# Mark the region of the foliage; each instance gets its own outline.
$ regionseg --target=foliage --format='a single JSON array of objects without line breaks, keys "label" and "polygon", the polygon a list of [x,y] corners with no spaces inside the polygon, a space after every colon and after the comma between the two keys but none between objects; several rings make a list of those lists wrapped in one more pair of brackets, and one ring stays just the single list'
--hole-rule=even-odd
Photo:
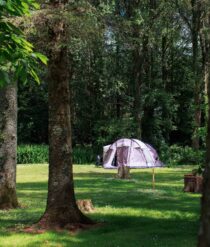
[{"label": "foliage", "polygon": [[95,126],[95,132],[94,130],[95,136],[99,137],[96,140],[96,144],[101,150],[99,151],[101,151],[103,146],[108,144],[112,143],[118,139],[125,137],[129,138],[133,138],[135,135],[134,130],[135,126],[132,124],[133,120],[132,118],[129,118],[119,119],[114,118],[108,121],[104,120],[105,121],[99,121]]},{"label": "foliage", "polygon": [[[38,143],[42,144],[43,143],[48,143],[48,94],[47,89],[48,91],[48,85],[44,81],[38,86],[34,81],[30,81],[32,82],[25,85],[21,84],[18,85],[18,130],[18,144],[25,143],[37,144]],[[41,74],[38,76],[42,79],[44,75]]]},{"label": "foliage", "polygon": [[[134,67],[142,68],[140,95],[141,106],[139,112],[141,120],[142,140],[151,144],[160,150],[163,145],[169,146],[175,144],[181,146],[190,146],[192,142],[194,112],[196,108],[194,97],[192,61],[192,42],[189,28],[183,20],[181,10],[190,21],[192,13],[182,0],[178,1],[179,6],[173,1],[142,1],[141,4],[127,1],[99,1],[71,1],[67,11],[63,13],[69,36],[68,44],[59,44],[68,46],[70,58],[70,72],[72,123],[73,145],[90,146],[96,147],[95,152],[101,152],[102,146],[122,137],[131,137],[138,138],[137,131],[138,125],[135,121],[136,99],[136,90],[134,84]],[[35,88],[34,82],[29,86],[21,86],[19,101],[20,110],[19,121],[19,143],[47,143],[47,102],[46,71],[42,70],[40,74],[44,85],[40,90]],[[31,40],[36,43],[36,47],[47,53],[47,49],[52,49],[49,36],[49,42],[45,42],[46,35],[48,35],[47,29],[54,24],[48,22],[51,12],[45,4],[45,8],[35,13],[23,23]],[[205,109],[202,108],[201,117],[200,139],[203,148],[205,141]],[[198,62],[201,69],[201,49],[199,45]],[[60,18],[61,9],[55,13],[54,19]],[[134,54],[136,50],[141,59],[134,60]],[[202,86],[200,94],[203,95],[204,87]],[[39,101],[40,111],[36,108]],[[134,35],[135,30],[139,31]]]},{"label": "foliage", "polygon": [[13,74],[15,80],[20,80],[25,83],[27,76],[31,76],[35,81],[39,82],[39,78],[36,71],[36,67],[38,64],[38,60],[45,64],[47,63],[47,59],[43,54],[39,53],[33,51],[33,45],[27,41],[24,37],[24,35],[19,28],[14,25],[12,21],[14,17],[30,14],[30,8],[37,8],[38,6],[34,0],[11,0],[7,1],[1,0],[0,3],[0,85],[7,83],[10,83],[11,74]]},{"label": "foliage", "polygon": [[[205,152],[202,150],[198,151],[194,150],[190,147],[186,146],[184,147],[173,145],[169,147],[166,145],[162,144],[159,151],[160,159],[166,166],[187,165],[203,165],[205,160]],[[82,146],[78,145],[73,147],[73,164],[88,164],[96,162],[96,155],[99,154],[101,155],[103,151],[102,149],[102,145],[108,144],[112,143],[113,137],[114,136],[118,138],[120,137],[119,133],[114,132],[112,136],[107,136],[105,130],[100,131],[104,131],[104,135],[100,135],[105,137],[104,139],[100,139],[98,144],[99,148],[88,146]],[[25,164],[48,163],[48,145],[28,145],[19,145],[17,150],[18,160],[18,164]],[[112,129],[115,130],[115,128]]]},{"label": "foliage", "polygon": [[20,164],[25,164],[42,163],[47,163],[48,161],[48,146],[46,145],[19,145],[17,149],[17,163]]},{"label": "foliage", "polygon": [[70,234],[67,232],[45,232],[41,234],[34,234],[24,233],[21,229],[38,221],[43,212],[46,202],[48,169],[47,165],[21,165],[17,167],[17,191],[20,203],[22,207],[9,211],[0,211],[1,222],[0,227],[0,244],[5,247],[14,246],[19,247],[52,246],[91,247],[96,246],[105,247],[109,246],[132,247],[142,246],[153,247],[161,247],[165,246],[176,247],[178,242],[180,247],[189,247],[196,246],[197,231],[198,227],[200,196],[196,194],[187,193],[183,193],[183,175],[190,172],[191,168],[179,169],[156,169],[156,189],[152,191],[152,171],[148,169],[130,171],[133,179],[125,181],[114,179],[117,170],[106,170],[92,166],[80,165],[74,167],[74,173],[76,194],[78,199],[91,198],[96,211],[91,213],[91,216],[96,222],[103,223],[91,230],[85,231],[81,231],[76,234]]},{"label": "foliage", "polygon": [[[49,153],[48,150],[48,145],[19,145],[17,151],[17,163],[20,164],[31,164],[44,163],[48,163],[48,157]],[[87,146],[85,147],[77,146],[73,148],[73,163],[75,164],[94,163],[96,158],[96,156],[94,153],[92,148]]]},{"label": "foliage", "polygon": [[169,147],[163,145],[160,151],[160,160],[168,166],[183,165],[203,165],[205,162],[205,152],[202,150],[195,150],[192,148],[188,146],[182,147],[184,146],[173,145]]},{"label": "foliage", "polygon": [[95,155],[92,147],[90,146],[76,146],[74,147],[73,148],[73,163],[76,164],[85,164],[83,163],[87,164],[94,163],[96,159],[96,155]]}]

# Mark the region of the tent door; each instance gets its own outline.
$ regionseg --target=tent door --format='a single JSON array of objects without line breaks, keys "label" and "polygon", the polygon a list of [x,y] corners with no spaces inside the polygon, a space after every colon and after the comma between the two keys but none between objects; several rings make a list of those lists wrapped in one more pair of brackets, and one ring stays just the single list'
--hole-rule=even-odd
[{"label": "tent door", "polygon": [[117,165],[120,166],[126,166],[128,165],[129,147],[125,146],[121,146],[123,147],[117,147]]}]

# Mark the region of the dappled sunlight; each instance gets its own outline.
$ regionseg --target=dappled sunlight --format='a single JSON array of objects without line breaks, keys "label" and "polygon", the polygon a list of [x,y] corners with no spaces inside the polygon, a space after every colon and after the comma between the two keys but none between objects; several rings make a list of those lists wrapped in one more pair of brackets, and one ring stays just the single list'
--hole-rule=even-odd
[{"label": "dappled sunlight", "polygon": [[173,212],[170,211],[172,210],[163,210],[165,211],[155,209],[143,208],[138,208],[140,209],[129,207],[124,208],[126,207],[119,208],[121,207],[115,207],[108,205],[104,207],[97,207],[95,212],[97,215],[97,211],[100,215],[101,216],[106,215],[107,217],[110,216],[123,216],[130,217],[128,216],[137,217],[147,217],[153,219],[172,219],[170,220],[177,219],[185,219],[192,220],[197,217],[197,213],[178,211],[180,210],[173,210]]},{"label": "dappled sunlight", "polygon": [[[191,169],[156,169],[156,187],[152,190],[151,175],[151,170],[147,169],[141,170],[131,170],[131,180],[121,180],[115,178],[116,170],[106,170],[92,166],[79,165],[74,167],[75,191],[77,199],[83,199],[87,198],[92,200],[95,210],[87,215],[95,221],[103,223],[103,226],[76,234],[47,232],[40,235],[19,232],[23,227],[28,226],[38,221],[45,209],[47,193],[47,183],[48,165],[32,165],[24,166],[22,165],[18,167],[18,182],[17,186],[19,201],[23,207],[15,210],[0,212],[1,223],[0,228],[0,242],[5,246],[11,246],[15,238],[15,246],[55,246],[90,247],[94,246],[107,247],[105,239],[109,239],[110,246],[128,247],[127,242],[132,247],[139,246],[139,242],[144,242],[146,247],[163,246],[177,247],[174,243],[181,241],[180,247],[192,247],[195,243],[198,225],[199,211],[199,201],[200,195],[187,193],[183,193],[183,175]],[[11,232],[8,228],[17,229]]]},{"label": "dappled sunlight", "polygon": [[[27,247],[28,246],[32,247],[45,246],[66,246],[70,244],[70,243],[75,244],[82,244],[84,241],[81,239],[72,236],[70,239],[69,234],[70,233],[62,233],[46,232],[48,233],[38,234],[39,235],[33,234],[20,233],[18,234],[14,233],[10,235],[6,235],[0,236],[0,243],[2,239],[3,242],[4,240],[4,246],[11,246],[11,242],[15,239],[15,246]],[[4,239],[6,236],[6,242]]]}]

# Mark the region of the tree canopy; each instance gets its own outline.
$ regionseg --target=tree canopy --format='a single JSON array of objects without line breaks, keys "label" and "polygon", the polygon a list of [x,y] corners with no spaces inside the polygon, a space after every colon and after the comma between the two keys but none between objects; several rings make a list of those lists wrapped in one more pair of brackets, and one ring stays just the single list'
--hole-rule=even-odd
[{"label": "tree canopy", "polygon": [[36,72],[36,69],[38,61],[39,60],[46,64],[47,60],[46,57],[39,53],[33,52],[33,45],[25,39],[23,32],[14,24],[15,20],[15,17],[17,17],[25,15],[29,15],[31,8],[38,8],[39,5],[33,0],[10,0],[6,1],[2,0],[0,2],[0,83],[11,83],[9,78],[12,74],[15,80],[21,79],[24,83],[28,75],[32,76],[39,83],[39,79]]}]

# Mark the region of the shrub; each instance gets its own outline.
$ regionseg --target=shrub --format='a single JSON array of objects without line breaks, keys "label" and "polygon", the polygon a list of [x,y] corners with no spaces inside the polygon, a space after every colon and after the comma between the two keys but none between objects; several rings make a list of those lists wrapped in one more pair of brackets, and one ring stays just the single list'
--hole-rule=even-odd
[{"label": "shrub", "polygon": [[182,147],[183,146],[173,145],[169,147],[164,146],[166,147],[163,148],[162,146],[160,158],[162,162],[169,166],[182,165],[197,165],[204,164],[205,160],[205,154],[204,150],[195,150],[188,146]]},{"label": "shrub", "polygon": [[[18,164],[27,164],[44,163],[48,163],[48,153],[49,155],[48,149],[48,145],[20,145],[19,147],[18,145],[17,156],[17,160]],[[90,146],[80,147],[82,146],[78,146],[73,149],[73,163],[77,164],[92,163],[95,161],[95,156],[93,151],[91,147]]]},{"label": "shrub", "polygon": [[95,159],[96,155],[95,156],[94,152],[91,146],[77,146],[73,148],[73,163],[77,164],[81,164],[94,163],[96,158]]},{"label": "shrub", "polygon": [[46,145],[19,145],[17,151],[17,160],[18,164],[27,164],[32,163],[30,164],[37,163],[47,163],[48,161],[48,146]]}]

